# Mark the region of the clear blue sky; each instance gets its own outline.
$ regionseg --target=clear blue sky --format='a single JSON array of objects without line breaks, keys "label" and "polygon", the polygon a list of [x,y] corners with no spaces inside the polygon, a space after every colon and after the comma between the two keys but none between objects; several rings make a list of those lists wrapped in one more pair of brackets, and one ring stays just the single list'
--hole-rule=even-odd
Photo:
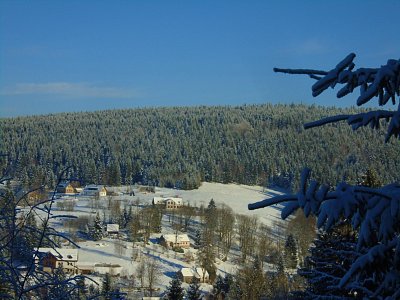
[{"label": "clear blue sky", "polygon": [[70,111],[89,111],[103,109],[156,106],[209,105],[237,105],[245,103],[314,103],[344,106],[355,104],[355,96],[337,101],[332,92],[315,99],[311,96],[312,80],[302,76],[292,76],[272,73],[273,66],[283,67],[329,69],[350,52],[356,52],[356,65],[373,67],[386,63],[387,58],[400,58],[400,1],[191,1],[1,1],[0,6],[0,117]]}]

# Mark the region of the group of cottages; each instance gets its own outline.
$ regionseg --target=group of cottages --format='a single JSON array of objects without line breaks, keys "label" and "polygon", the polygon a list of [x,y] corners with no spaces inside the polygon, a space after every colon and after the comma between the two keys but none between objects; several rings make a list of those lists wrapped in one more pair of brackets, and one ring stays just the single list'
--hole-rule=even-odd
[{"label": "group of cottages", "polygon": [[166,197],[168,198],[162,197],[154,197],[152,203],[154,205],[160,205],[164,207],[168,210],[172,210],[180,208],[183,206],[183,202],[182,198],[172,197]]},{"label": "group of cottages", "polygon": [[160,244],[167,248],[190,248],[190,242],[189,238],[187,234],[177,234],[179,235],[171,234],[162,234],[160,238]]},{"label": "group of cottages", "polygon": [[51,248],[38,248],[37,255],[33,258],[35,258],[35,263],[42,266],[43,271],[50,273],[56,269],[61,266],[65,273],[72,275],[78,274],[77,262],[78,260],[78,249],[73,249]]},{"label": "group of cottages", "polygon": [[181,281],[186,283],[190,283],[194,280],[201,283],[208,283],[209,281],[209,274],[205,269],[196,267],[198,268],[183,268],[179,271],[177,272],[177,276]]},{"label": "group of cottages", "polygon": [[105,187],[102,185],[97,185],[93,184],[87,185],[82,191],[82,188],[74,187],[75,186],[71,184],[71,182],[66,181],[68,182],[63,182],[58,184],[56,188],[56,192],[60,194],[71,195],[77,195],[75,194],[81,193],[86,196],[98,196],[102,197],[107,195],[107,191]]}]

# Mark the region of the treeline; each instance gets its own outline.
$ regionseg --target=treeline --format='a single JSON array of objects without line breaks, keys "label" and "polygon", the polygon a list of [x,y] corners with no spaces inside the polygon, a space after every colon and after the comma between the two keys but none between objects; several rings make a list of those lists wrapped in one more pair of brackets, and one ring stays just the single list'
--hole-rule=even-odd
[{"label": "treeline", "polygon": [[331,125],[305,131],[302,126],[305,122],[336,114],[355,113],[356,109],[344,109],[299,105],[276,105],[266,104],[241,106],[152,108],[73,113],[0,119],[1,153],[5,155],[1,167],[3,171],[22,181],[26,186],[32,187],[44,184],[50,188],[54,186],[63,170],[67,169],[61,177],[77,179],[83,184],[92,183],[114,185],[137,183],[187,189],[197,188],[202,181],[258,185],[273,184],[292,189],[297,187],[300,171],[306,165],[313,170],[314,177],[323,182],[334,184],[344,179],[350,182],[358,182],[369,167],[386,176],[381,180],[385,183],[399,180],[400,144],[395,142],[384,144],[381,132],[361,129],[356,135],[345,125]]}]

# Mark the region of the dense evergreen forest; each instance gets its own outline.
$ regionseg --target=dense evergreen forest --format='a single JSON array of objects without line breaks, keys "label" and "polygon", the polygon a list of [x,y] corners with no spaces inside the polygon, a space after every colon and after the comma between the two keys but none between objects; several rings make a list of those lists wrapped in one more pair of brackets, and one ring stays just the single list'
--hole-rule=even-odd
[{"label": "dense evergreen forest", "polygon": [[339,125],[335,124],[305,131],[302,126],[305,122],[343,113],[354,113],[357,109],[344,109],[299,105],[276,105],[266,104],[241,106],[152,108],[73,113],[0,119],[1,153],[6,154],[6,161],[1,167],[27,186],[32,187],[43,184],[50,188],[54,187],[62,170],[69,167],[63,178],[80,179],[82,184],[94,183],[112,185],[139,183],[153,185],[190,189],[198,187],[201,181],[265,185],[270,184],[292,189],[297,188],[300,171],[305,166],[310,166],[316,179],[333,185],[344,179],[353,183],[358,181],[369,167],[383,175],[382,182],[387,183],[399,180],[400,158],[400,144],[394,140],[384,145],[382,132],[365,129],[361,129],[355,134],[347,124]]}]

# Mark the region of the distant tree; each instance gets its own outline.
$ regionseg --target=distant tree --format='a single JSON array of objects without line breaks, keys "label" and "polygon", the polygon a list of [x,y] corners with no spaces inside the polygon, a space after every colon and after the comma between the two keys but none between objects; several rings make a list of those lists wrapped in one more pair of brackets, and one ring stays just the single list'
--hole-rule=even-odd
[{"label": "distant tree", "polygon": [[187,231],[190,224],[190,222],[195,215],[195,208],[190,206],[191,205],[184,205],[180,210],[182,214],[183,218],[183,227],[184,231]]},{"label": "distant tree", "polygon": [[186,299],[191,300],[201,300],[202,298],[201,294],[199,281],[195,278],[193,276],[193,278],[188,288],[186,295]]},{"label": "distant tree", "polygon": [[234,279],[232,275],[228,273],[226,273],[224,278],[223,279],[223,291],[225,295],[229,295],[228,294],[230,291],[234,281]]},{"label": "distant tree", "polygon": [[202,240],[201,230],[198,227],[195,231],[194,244],[196,248],[199,248],[201,246]]},{"label": "distant tree", "polygon": [[142,290],[145,286],[146,270],[146,262],[144,258],[142,258],[138,266],[136,271],[137,275],[138,279],[139,278]]},{"label": "distant tree", "polygon": [[256,252],[260,260],[261,266],[262,268],[264,265],[264,263],[266,256],[271,254],[273,249],[272,244],[273,240],[272,235],[271,228],[262,224],[261,223],[258,233],[257,246],[257,250]]},{"label": "distant tree", "polygon": [[258,220],[256,216],[242,215],[237,215],[237,222],[239,241],[240,248],[242,256],[242,261],[246,261],[247,256],[252,255],[254,252],[256,240],[256,234],[258,226]]},{"label": "distant tree", "polygon": [[264,275],[264,271],[261,267],[260,259],[256,258],[253,263],[248,263],[238,271],[236,275],[236,279],[240,287],[241,295],[242,295],[240,299],[260,299],[262,295],[266,294],[266,279]]},{"label": "distant tree", "polygon": [[103,237],[103,227],[102,222],[100,218],[99,213],[97,213],[95,218],[94,223],[89,229],[89,234],[91,238],[95,241],[101,240]]},{"label": "distant tree", "polygon": [[102,284],[101,294],[104,300],[112,300],[113,298],[113,285],[111,275],[108,273],[106,273],[103,279]]},{"label": "distant tree", "polygon": [[[210,281],[214,279],[216,274],[215,257],[215,253],[213,245],[208,241],[207,236],[203,239],[202,244],[200,248],[197,252],[197,261],[200,267],[208,272],[210,277]],[[205,272],[203,272],[203,277],[205,274]],[[202,281],[204,281],[204,278],[202,278]]]},{"label": "distant tree", "polygon": [[184,296],[184,291],[182,287],[181,286],[182,283],[179,278],[175,278],[171,281],[166,294],[167,299],[172,300],[182,300]]},{"label": "distant tree", "polygon": [[224,281],[221,275],[217,275],[216,279],[213,286],[213,290],[212,292],[214,296],[215,299],[219,300],[224,299],[225,295],[224,290]]},{"label": "distant tree", "polygon": [[77,286],[77,290],[75,294],[76,298],[76,299],[83,300],[87,299],[89,296],[89,292],[87,287],[85,283],[85,277],[81,277],[77,280],[76,284]]},{"label": "distant tree", "polygon": [[135,212],[129,225],[130,238],[134,241],[138,241],[140,237],[140,231],[142,227],[141,220],[141,215],[139,212]]},{"label": "distant tree", "polygon": [[362,179],[361,185],[368,187],[374,187],[372,188],[381,187],[382,185],[382,183],[374,169],[367,169],[365,176],[363,176],[363,181]]},{"label": "distant tree", "polygon": [[356,236],[349,223],[344,223],[333,228],[329,232],[320,231],[310,250],[310,256],[307,257],[305,267],[298,271],[299,275],[303,276],[307,281],[307,285],[305,292],[301,293],[303,298],[314,299],[327,295],[338,298],[345,299],[354,298],[356,294],[358,298],[366,297],[362,289],[355,286],[339,288],[338,285],[341,279],[350,268],[352,263],[361,255],[356,250]]},{"label": "distant tree", "polygon": [[297,266],[298,259],[297,258],[297,247],[296,242],[293,235],[289,234],[287,237],[285,245],[284,252],[285,263],[287,267],[288,268],[295,269]]},{"label": "distant tree", "polygon": [[216,230],[217,236],[218,246],[219,244],[218,251],[219,255],[221,248],[224,258],[226,258],[231,248],[234,234],[235,217],[233,211],[228,205],[222,204],[220,208],[218,209],[216,214],[217,220]]},{"label": "distant tree", "polygon": [[150,294],[150,298],[151,296],[152,298],[155,285],[159,279],[159,278],[162,273],[160,267],[160,265],[157,260],[150,258],[149,258],[145,260],[146,272],[146,277]]},{"label": "distant tree", "polygon": [[316,236],[316,220],[314,216],[305,217],[301,211],[297,211],[294,215],[288,222],[286,231],[286,235],[292,234],[295,239],[296,243],[298,247],[298,262],[301,267],[305,258],[309,253],[309,249]]}]

